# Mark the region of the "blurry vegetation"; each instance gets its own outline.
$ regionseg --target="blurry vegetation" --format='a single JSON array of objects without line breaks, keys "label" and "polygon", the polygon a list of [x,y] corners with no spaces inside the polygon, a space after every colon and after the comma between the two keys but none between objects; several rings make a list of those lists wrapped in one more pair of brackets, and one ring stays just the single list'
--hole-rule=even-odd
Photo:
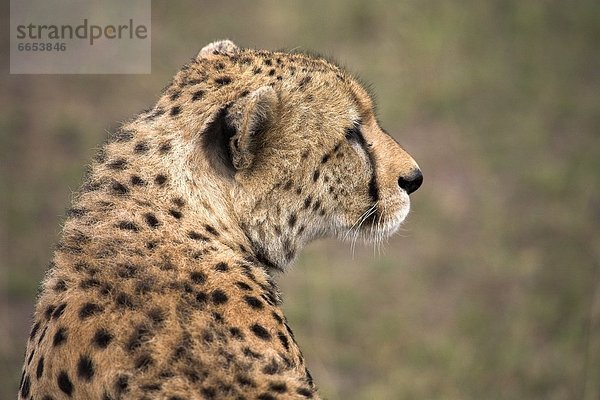
[{"label": "blurry vegetation", "polygon": [[153,74],[129,76],[10,76],[4,63],[0,96],[0,198],[2,202],[0,292],[0,399],[15,396],[35,293],[50,257],[65,207],[83,177],[84,166],[110,129],[150,104],[175,71],[209,41],[227,36],[244,47],[312,49],[334,57],[372,85],[378,101],[381,123],[411,152],[424,170],[425,184],[413,197],[413,211],[403,230],[379,253],[366,244],[352,255],[349,247],[329,240],[308,247],[290,273],[280,278],[288,317],[324,396],[330,399],[594,399],[600,398],[600,103],[600,2],[589,0],[576,2],[544,1],[315,1],[198,2],[190,1],[153,2]]}]

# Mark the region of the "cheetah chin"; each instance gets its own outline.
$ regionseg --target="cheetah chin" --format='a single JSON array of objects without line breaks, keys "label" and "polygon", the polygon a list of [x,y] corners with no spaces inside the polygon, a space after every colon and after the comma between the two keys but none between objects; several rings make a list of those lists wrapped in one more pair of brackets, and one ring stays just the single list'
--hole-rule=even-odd
[{"label": "cheetah chin", "polygon": [[409,212],[409,195],[420,187],[423,179],[417,163],[377,122],[371,98],[354,77],[330,61],[306,54],[240,49],[230,41],[220,41],[206,45],[192,61],[181,69],[153,106],[122,125],[100,149],[91,164],[86,180],[72,202],[35,308],[19,390],[19,399],[296,399],[319,399],[316,387],[283,310],[274,274],[287,268],[307,243],[330,235],[355,241],[359,237],[379,243],[397,231]]}]

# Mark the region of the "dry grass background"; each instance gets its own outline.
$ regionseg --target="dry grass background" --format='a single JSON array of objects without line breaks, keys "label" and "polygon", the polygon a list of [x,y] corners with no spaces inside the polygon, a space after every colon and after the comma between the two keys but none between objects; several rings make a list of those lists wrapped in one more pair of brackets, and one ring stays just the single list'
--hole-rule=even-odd
[{"label": "dry grass background", "polygon": [[[152,75],[24,76],[8,74],[8,38],[3,35],[0,104],[0,217],[0,399],[14,398],[38,283],[42,278],[72,192],[80,185],[85,165],[104,138],[121,121],[150,105],[176,70],[210,40],[228,37],[244,47],[312,49],[334,57],[371,84],[377,94],[381,123],[412,153],[424,170],[425,184],[413,197],[413,211],[403,229],[379,254],[369,246],[359,247],[353,257],[349,245],[330,241],[311,244],[288,274],[279,278],[284,293],[285,309],[324,396],[329,399],[592,399],[600,398],[600,58],[600,2],[589,0],[574,2],[543,0],[438,1],[422,0],[384,1],[154,1],[152,12]],[[8,7],[2,7],[3,26],[8,26]]]}]

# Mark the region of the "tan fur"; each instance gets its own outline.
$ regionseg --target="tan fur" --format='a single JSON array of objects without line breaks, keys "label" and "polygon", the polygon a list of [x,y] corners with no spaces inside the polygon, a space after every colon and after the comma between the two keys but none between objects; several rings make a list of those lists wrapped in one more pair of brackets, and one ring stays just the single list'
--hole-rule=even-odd
[{"label": "tan fur", "polygon": [[[73,202],[34,314],[34,325],[27,347],[20,398],[137,399],[273,399],[318,398],[299,349],[281,311],[279,296],[271,274],[285,268],[305,243],[324,236],[346,237],[350,230],[373,240],[394,233],[410,208],[407,192],[398,187],[398,177],[409,176],[418,168],[413,159],[377,125],[369,96],[349,74],[327,61],[304,55],[239,49],[229,41],[211,43],[177,74],[154,108],[125,124],[103,148],[91,166],[87,181]],[[347,131],[360,122],[363,144],[346,137]],[[376,182],[378,197],[374,198],[370,182]]]}]

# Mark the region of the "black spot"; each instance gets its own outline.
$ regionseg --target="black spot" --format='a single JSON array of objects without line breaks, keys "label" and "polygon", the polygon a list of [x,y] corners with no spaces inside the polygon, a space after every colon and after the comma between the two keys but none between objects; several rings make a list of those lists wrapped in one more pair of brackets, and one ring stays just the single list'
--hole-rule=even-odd
[{"label": "black spot", "polygon": [[53,288],[54,291],[58,292],[62,292],[66,290],[67,289],[67,285],[65,281],[61,279],[57,281]]},{"label": "black spot", "polygon": [[330,159],[330,155],[328,154],[326,154],[322,157],[321,162],[323,164],[324,164]]},{"label": "black spot", "polygon": [[164,271],[169,271],[174,269],[174,267],[171,261],[169,260],[164,260],[163,262],[159,264],[159,268]]},{"label": "black spot", "polygon": [[102,349],[106,348],[111,342],[113,339],[113,335],[107,330],[103,328],[99,328],[96,332],[92,340],[93,344],[98,347]]},{"label": "black spot", "polygon": [[72,394],[73,390],[73,386],[71,381],[66,371],[62,370],[59,374],[57,378],[57,381],[59,389],[70,397]]},{"label": "black spot", "polygon": [[284,190],[289,190],[292,186],[293,183],[292,180],[288,180],[283,187]]},{"label": "black spot", "polygon": [[171,101],[173,101],[180,97],[181,92],[179,91],[173,91],[175,92],[171,93],[169,97]]},{"label": "black spot", "polygon": [[309,370],[305,367],[305,372],[307,381],[309,384],[309,385],[313,386],[313,379],[311,374]]},{"label": "black spot", "polygon": [[83,320],[93,315],[103,311],[103,308],[97,304],[88,302],[89,303],[86,303],[80,308],[79,313],[79,318]]},{"label": "black spot", "polygon": [[161,309],[157,307],[155,307],[149,311],[147,315],[149,317],[153,324],[158,325],[162,324],[165,321],[166,317],[165,312]]},{"label": "black spot", "polygon": [[18,388],[21,389],[26,373],[25,369],[23,369],[22,372],[20,382]]},{"label": "black spot", "polygon": [[72,218],[80,218],[84,216],[88,211],[89,210],[78,208],[71,208],[67,211],[66,215],[67,217]]},{"label": "black spot", "polygon": [[125,142],[129,141],[133,139],[134,135],[133,131],[128,130],[120,129],[113,135],[111,139],[116,142]]},{"label": "black spot", "polygon": [[115,181],[113,181],[111,185],[111,190],[112,190],[114,194],[120,195],[124,195],[128,193],[128,188],[119,182]]},{"label": "black spot", "polygon": [[248,305],[255,309],[262,309],[264,306],[262,302],[257,298],[253,296],[246,296],[248,295],[244,296],[244,299]]},{"label": "black spot", "polygon": [[252,351],[250,348],[246,347],[244,348],[243,349],[243,354],[247,357],[255,359],[259,359],[263,356],[259,353]]},{"label": "black spot", "polygon": [[92,360],[86,355],[81,355],[78,362],[77,367],[77,375],[78,377],[87,381],[90,381],[94,375],[95,371],[94,370],[94,366]]},{"label": "black spot", "polygon": [[31,351],[31,352],[28,358],[27,363],[28,367],[30,365],[33,358],[34,357],[36,348],[34,347]]},{"label": "black spot", "polygon": [[176,219],[180,219],[182,217],[182,213],[176,210],[172,209],[170,209],[168,213]]},{"label": "black spot", "polygon": [[155,180],[154,180],[156,184],[161,186],[164,185],[167,180],[167,178],[166,176],[162,174],[158,174],[155,178]]},{"label": "black spot", "polygon": [[84,184],[83,189],[85,191],[96,191],[100,189],[104,183],[105,182],[101,180],[99,181],[93,180],[89,180]]},{"label": "black spot", "polygon": [[133,222],[131,221],[120,221],[117,225],[118,228],[124,230],[128,230],[134,232],[138,232],[139,230],[138,226]]},{"label": "black spot", "polygon": [[204,397],[208,399],[214,399],[216,394],[216,390],[214,388],[210,387],[206,387],[201,389],[201,392]]},{"label": "black spot", "polygon": [[124,375],[119,375],[115,381],[114,386],[116,393],[118,394],[122,394],[128,391],[129,386],[128,377],[129,376]]},{"label": "black spot", "polygon": [[191,239],[201,241],[207,241],[208,239],[206,236],[202,235],[201,234],[194,231],[190,231],[189,233],[188,231],[188,237]]},{"label": "black spot", "polygon": [[293,213],[289,216],[288,221],[288,226],[291,228],[293,228],[295,225],[297,221],[297,217],[296,213]]},{"label": "black spot", "polygon": [[[105,148],[101,148],[93,157],[93,161],[97,162],[97,163],[101,164],[105,162],[107,157],[106,150]],[[91,172],[91,169],[90,171],[87,172]]]},{"label": "black spot", "polygon": [[130,179],[131,184],[135,186],[142,186],[146,184],[146,182],[140,177],[136,175],[132,175]]},{"label": "black spot", "polygon": [[171,116],[175,116],[179,114],[181,111],[181,110],[180,106],[175,106],[171,108],[170,113]]},{"label": "black spot", "polygon": [[203,90],[199,90],[195,92],[194,92],[192,96],[192,101],[196,101],[201,99],[203,96],[205,92]]},{"label": "black spot", "polygon": [[296,392],[301,395],[307,398],[312,398],[313,394],[311,390],[307,388],[298,388]]},{"label": "black spot", "polygon": [[207,231],[208,232],[214,236],[219,236],[218,230],[217,232],[216,229],[210,225],[209,224],[205,224],[205,226],[204,226]]},{"label": "black spot", "polygon": [[185,205],[185,201],[181,198],[179,197],[175,197],[177,198],[173,198],[172,201],[177,207],[183,207]]},{"label": "black spot", "polygon": [[279,365],[274,358],[271,358],[270,363],[263,367],[262,372],[266,374],[271,375],[277,374],[280,370],[280,366]]},{"label": "black spot", "polygon": [[152,335],[150,330],[148,326],[144,324],[136,326],[134,330],[128,340],[126,344],[126,349],[130,352],[135,350],[139,348],[139,347],[150,339]]},{"label": "black spot", "polygon": [[289,350],[289,341],[285,334],[281,332],[278,332],[277,337],[278,335],[278,338],[286,350]]},{"label": "black spot", "polygon": [[38,340],[38,347],[40,343],[41,343],[45,336],[47,332],[49,325],[46,325],[43,330]]},{"label": "black spot", "polygon": [[165,110],[163,108],[159,107],[157,107],[152,113],[145,118],[145,119],[150,120],[152,120],[164,114],[165,112]]},{"label": "black spot", "polygon": [[219,323],[223,323],[225,322],[224,318],[222,314],[217,312],[213,312],[212,315],[215,322]]},{"label": "black spot", "polygon": [[304,86],[310,82],[312,78],[311,76],[306,76],[302,78],[299,83],[300,88],[304,88]]},{"label": "black spot", "polygon": [[40,379],[43,373],[44,369],[44,356],[41,356],[38,362],[36,370],[36,375],[37,379]]},{"label": "black spot", "polygon": [[138,268],[136,265],[127,263],[129,264],[118,264],[117,275],[121,278],[125,279],[129,279],[133,277],[137,274]]},{"label": "black spot", "polygon": [[196,284],[202,284],[204,283],[206,279],[206,275],[202,272],[198,271],[192,271],[190,274],[190,279]]},{"label": "black spot", "polygon": [[119,308],[126,308],[133,309],[136,307],[135,306],[131,297],[128,293],[120,292],[116,297],[116,303]]},{"label": "black spot", "polygon": [[23,398],[27,398],[29,396],[30,392],[30,379],[28,375],[25,375],[21,388],[21,395]]},{"label": "black spot", "polygon": [[271,336],[269,332],[262,326],[258,324],[253,324],[250,328],[253,333],[259,338],[265,340],[270,340]]},{"label": "black spot", "polygon": [[276,72],[274,68],[272,68],[271,70],[270,68],[268,75],[271,76],[275,75],[275,71]]},{"label": "black spot", "polygon": [[262,393],[256,398],[259,400],[276,400],[274,396],[268,393]]},{"label": "black spot", "polygon": [[145,353],[137,357],[134,364],[136,369],[138,369],[144,371],[146,370],[154,364],[154,360],[149,353]]},{"label": "black spot", "polygon": [[154,279],[151,277],[145,277],[138,280],[135,285],[135,292],[136,294],[140,294],[142,295],[150,293],[154,288]]},{"label": "black spot", "polygon": [[213,291],[211,295],[211,298],[214,304],[223,304],[227,302],[228,301],[228,297],[222,290],[218,289],[214,291]]},{"label": "black spot", "polygon": [[223,76],[215,79],[215,83],[220,86],[223,86],[228,84],[232,81],[230,77],[228,76]]},{"label": "black spot", "polygon": [[[162,388],[162,384],[160,383],[152,383],[148,384],[144,384],[140,385],[140,389],[145,392],[154,392],[158,391]],[[173,396],[168,399],[170,400],[174,400],[173,397],[177,397],[178,396]],[[185,399],[180,399],[183,400]]]},{"label": "black spot", "polygon": [[160,223],[154,214],[150,213],[149,213],[144,214],[144,215],[146,222],[151,228],[155,228],[159,226],[161,224]]},{"label": "black spot", "polygon": [[256,384],[248,375],[244,374],[239,374],[237,375],[236,376],[236,380],[240,385],[244,387],[248,386],[251,387],[256,387]]},{"label": "black spot", "polygon": [[214,268],[216,269],[214,270],[221,272],[225,272],[229,270],[229,266],[225,263],[224,262],[220,262],[216,264]]},{"label": "black spot", "polygon": [[79,286],[80,288],[84,289],[88,289],[92,288],[99,287],[101,283],[98,279],[94,278],[89,278],[82,281],[81,282]]},{"label": "black spot", "polygon": [[318,211],[321,206],[321,202],[322,201],[319,200],[315,201],[315,202],[313,206],[313,211]]},{"label": "black spot", "polygon": [[235,283],[240,289],[248,291],[252,291],[252,287],[246,283],[241,281],[238,281]]},{"label": "black spot", "polygon": [[55,334],[53,338],[53,346],[58,346],[65,342],[67,338],[67,332],[66,328],[62,327],[59,327]]},{"label": "black spot", "polygon": [[271,382],[269,385],[269,389],[277,393],[284,393],[287,391],[287,387],[285,383],[286,382]]},{"label": "black spot", "polygon": [[312,200],[312,196],[308,195],[304,202],[304,209],[306,209],[311,206]]},{"label": "black spot", "polygon": [[52,316],[53,319],[57,319],[63,314],[65,309],[67,305],[66,303],[62,303],[58,306],[57,306],[55,310],[53,311]]},{"label": "black spot", "polygon": [[316,170],[313,174],[313,180],[315,183],[318,179],[320,175],[320,171],[318,170]]},{"label": "black spot", "polygon": [[165,154],[169,152],[172,148],[172,145],[170,141],[166,141],[168,142],[164,142],[159,146],[159,150],[160,154]]},{"label": "black spot", "polygon": [[237,339],[241,340],[244,338],[243,334],[239,328],[235,327],[230,327],[229,330],[231,336]]},{"label": "black spot", "polygon": [[127,162],[125,159],[121,158],[109,162],[108,165],[107,163],[108,168],[115,170],[123,170],[127,168]]},{"label": "black spot", "polygon": [[29,338],[31,341],[34,338],[38,331],[40,326],[40,322],[36,322],[32,328],[30,333]]},{"label": "black spot", "polygon": [[295,256],[295,251],[292,247],[291,241],[290,240],[286,238],[284,241],[283,245],[286,259],[289,261],[290,260]]},{"label": "black spot", "polygon": [[280,324],[284,323],[283,322],[283,321],[282,317],[278,315],[274,310],[272,313],[273,318]]},{"label": "black spot", "polygon": [[143,141],[137,143],[134,148],[134,152],[139,154],[146,153],[149,149],[147,142]]},{"label": "black spot", "polygon": [[253,72],[255,75],[260,73],[262,72],[262,68],[258,67],[254,67]]}]

